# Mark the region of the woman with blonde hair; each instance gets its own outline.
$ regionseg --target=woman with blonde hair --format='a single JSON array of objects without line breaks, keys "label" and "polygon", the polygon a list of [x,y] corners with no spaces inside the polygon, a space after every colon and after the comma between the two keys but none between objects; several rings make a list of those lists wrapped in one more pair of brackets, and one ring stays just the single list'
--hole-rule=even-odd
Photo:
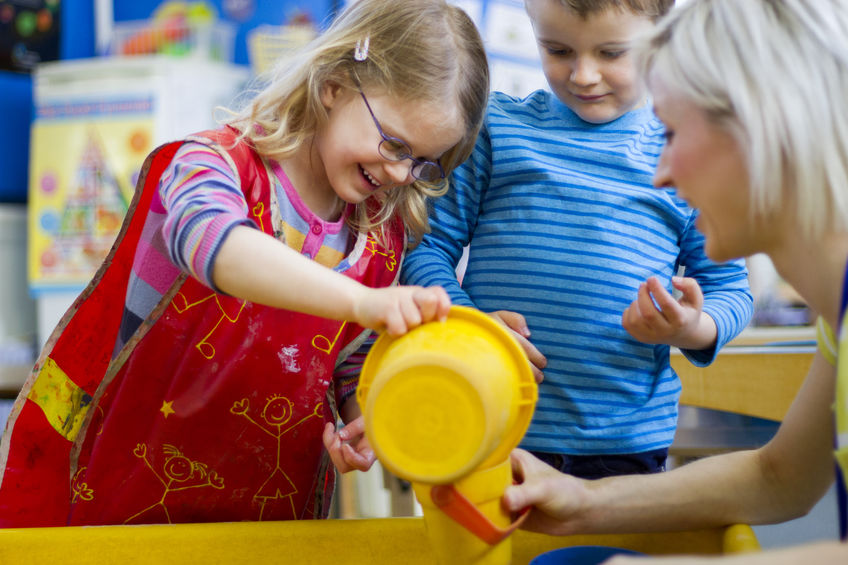
[{"label": "woman with blonde hair", "polygon": [[[667,128],[665,145],[655,179],[657,187],[670,187],[701,212],[698,227],[705,233],[707,255],[719,261],[761,252],[770,256],[782,278],[791,283],[820,317],[817,324],[819,346],[806,379],[774,439],[760,449],[709,457],[659,475],[618,477],[589,482],[560,474],[521,450],[513,454],[514,469],[524,482],[507,490],[504,503],[512,509],[535,505],[526,527],[554,534],[650,531],[703,528],[739,523],[764,524],[780,522],[806,515],[836,479],[841,539],[725,558],[727,562],[773,565],[787,563],[843,564],[847,562],[845,481],[848,470],[848,279],[848,118],[843,106],[848,96],[848,3],[838,0],[692,0],[675,9],[651,34],[641,53],[656,112]],[[698,563],[715,559],[665,557],[661,563]],[[609,563],[652,563],[650,559],[631,560],[620,556]]]}]

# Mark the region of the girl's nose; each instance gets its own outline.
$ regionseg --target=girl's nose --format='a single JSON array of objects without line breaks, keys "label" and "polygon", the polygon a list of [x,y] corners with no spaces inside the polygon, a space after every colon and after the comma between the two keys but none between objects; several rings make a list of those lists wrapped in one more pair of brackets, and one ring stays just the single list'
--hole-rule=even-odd
[{"label": "girl's nose", "polygon": [[400,161],[385,161],[383,166],[392,182],[397,185],[406,185],[411,183],[415,180],[411,173],[412,161],[405,159]]}]

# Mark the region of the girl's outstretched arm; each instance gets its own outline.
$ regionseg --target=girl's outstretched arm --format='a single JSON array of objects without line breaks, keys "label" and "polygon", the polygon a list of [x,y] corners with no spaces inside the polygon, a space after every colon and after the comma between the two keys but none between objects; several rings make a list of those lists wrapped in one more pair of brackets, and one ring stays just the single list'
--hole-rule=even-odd
[{"label": "girl's outstretched arm", "polygon": [[302,312],[331,319],[353,321],[364,327],[386,332],[393,336],[401,335],[410,329],[428,321],[446,319],[451,301],[441,287],[396,286],[376,289],[368,287],[308,259],[267,234],[246,226],[235,226],[222,243],[213,267],[213,283],[222,291],[234,296],[269,306]]}]

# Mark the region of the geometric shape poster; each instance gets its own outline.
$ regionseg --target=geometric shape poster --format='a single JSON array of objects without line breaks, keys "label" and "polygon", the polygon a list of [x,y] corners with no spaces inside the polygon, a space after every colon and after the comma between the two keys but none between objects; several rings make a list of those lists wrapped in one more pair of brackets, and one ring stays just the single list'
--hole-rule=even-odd
[{"label": "geometric shape poster", "polygon": [[89,281],[109,251],[119,231],[135,188],[135,182],[144,159],[152,149],[153,129],[152,98],[133,100],[84,102],[80,101],[53,103],[37,108],[30,149],[29,224],[29,280],[32,291],[81,288]]}]

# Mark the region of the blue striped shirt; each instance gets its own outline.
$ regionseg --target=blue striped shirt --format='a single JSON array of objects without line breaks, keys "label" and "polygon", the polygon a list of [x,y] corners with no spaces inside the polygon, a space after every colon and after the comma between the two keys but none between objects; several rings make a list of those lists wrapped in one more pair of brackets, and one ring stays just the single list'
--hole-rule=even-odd
[{"label": "blue striped shirt", "polygon": [[[526,316],[533,343],[549,360],[532,423],[521,445],[530,450],[581,455],[635,453],[669,447],[675,431],[681,384],[669,365],[669,346],[638,343],[621,327],[621,314],[636,297],[639,284],[654,275],[671,291],[671,278],[681,266],[700,283],[705,296],[704,309],[717,323],[717,346],[706,351],[683,351],[695,365],[710,364],[718,350],[748,324],[753,308],[743,261],[717,265],[704,256],[703,237],[694,227],[695,212],[669,190],[652,188],[652,178],[663,144],[663,126],[649,107],[639,108],[607,124],[585,123],[550,93],[538,90],[522,100],[495,92],[491,97],[485,124],[471,158],[453,173],[451,191],[434,203],[431,218],[432,231],[405,260],[402,279],[405,284],[443,285],[457,304],[472,305],[486,312],[511,309]],[[460,286],[454,271],[467,244],[469,248],[468,264]]]}]

